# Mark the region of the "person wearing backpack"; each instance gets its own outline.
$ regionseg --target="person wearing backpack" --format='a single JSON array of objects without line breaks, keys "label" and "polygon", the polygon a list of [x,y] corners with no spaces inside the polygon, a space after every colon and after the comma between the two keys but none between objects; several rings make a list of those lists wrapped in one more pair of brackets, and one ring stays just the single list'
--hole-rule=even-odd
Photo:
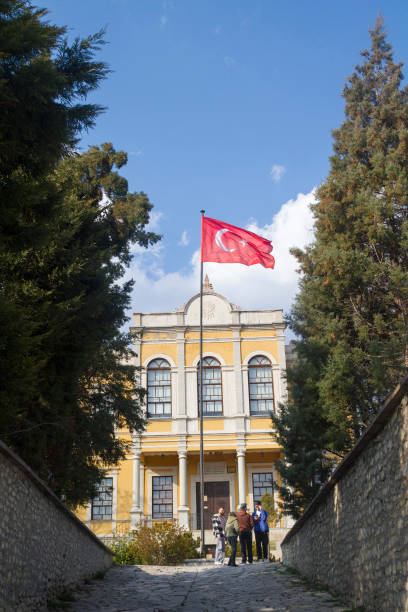
[{"label": "person wearing backpack", "polygon": [[225,529],[226,537],[231,547],[231,553],[228,565],[232,567],[237,567],[235,560],[236,556],[237,544],[237,538],[239,534],[239,525],[236,513],[234,512],[230,512],[227,520]]}]

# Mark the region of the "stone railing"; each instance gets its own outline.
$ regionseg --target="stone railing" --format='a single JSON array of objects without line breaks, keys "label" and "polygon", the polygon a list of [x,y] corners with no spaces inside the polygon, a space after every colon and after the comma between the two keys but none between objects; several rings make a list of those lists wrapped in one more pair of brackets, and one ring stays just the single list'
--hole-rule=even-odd
[{"label": "stone railing", "polygon": [[112,564],[113,553],[77,518],[16,454],[0,441],[0,610],[21,612],[46,609],[47,601],[56,596],[61,591],[77,585],[83,580],[109,568]]},{"label": "stone railing", "polygon": [[337,592],[354,607],[363,606],[366,611],[403,612],[408,610],[408,378],[407,375],[389,398],[366,432],[337,468],[329,480],[289,532],[281,544],[284,564],[297,569],[313,581],[324,583]]}]

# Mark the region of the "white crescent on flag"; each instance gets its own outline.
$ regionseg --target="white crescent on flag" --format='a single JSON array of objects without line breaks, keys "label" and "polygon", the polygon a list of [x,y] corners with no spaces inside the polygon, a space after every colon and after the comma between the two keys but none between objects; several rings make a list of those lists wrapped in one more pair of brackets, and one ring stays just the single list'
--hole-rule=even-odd
[{"label": "white crescent on flag", "polygon": [[216,244],[222,249],[227,252],[232,252],[236,250],[235,248],[229,249],[223,244],[222,239],[222,235],[226,232],[231,231],[227,229],[221,229],[216,233],[215,240]]}]

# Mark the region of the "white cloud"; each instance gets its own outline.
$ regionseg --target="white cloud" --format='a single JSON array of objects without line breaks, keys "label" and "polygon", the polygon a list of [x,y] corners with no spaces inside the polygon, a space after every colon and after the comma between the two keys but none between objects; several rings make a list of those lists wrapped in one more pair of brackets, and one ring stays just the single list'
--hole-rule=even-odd
[{"label": "white cloud", "polygon": [[[302,248],[313,240],[313,219],[309,204],[315,201],[314,190],[307,194],[299,194],[296,198],[285,203],[274,216],[269,224],[260,226],[255,219],[248,224],[246,228],[268,238],[272,241],[275,260],[275,270],[266,269],[258,265],[248,267],[240,264],[227,264],[205,263],[204,267],[216,292],[222,294],[229,300],[245,309],[284,309],[287,313],[297,291],[298,279],[297,262],[288,250],[294,246]],[[199,278],[200,260],[198,248],[184,267],[175,271],[165,272],[163,268],[166,256],[166,248],[160,243],[147,251],[139,248],[135,250],[135,258],[125,277],[136,280],[132,298],[132,311],[145,312],[170,312],[176,307],[184,303],[193,295],[199,292]]]},{"label": "white cloud", "polygon": [[162,13],[160,17],[160,24],[163,28],[164,27],[166,26],[169,20],[169,14],[170,10],[174,8],[174,7],[173,3],[169,0],[164,0],[163,4],[162,5]]},{"label": "white cloud", "polygon": [[[131,247],[132,254],[140,259],[144,257],[143,262],[145,265],[146,259],[150,263],[153,257],[155,260],[160,255],[164,248],[163,243],[160,241],[147,248],[134,243]],[[145,229],[150,232],[155,232],[159,230],[160,222],[163,216],[163,212],[152,210],[150,214],[149,222]],[[131,272],[132,268],[126,271],[125,280],[129,280],[132,276]]]},{"label": "white cloud", "polygon": [[185,229],[182,233],[180,240],[178,243],[179,246],[186,246],[190,243],[190,239],[186,230]]},{"label": "white cloud", "polygon": [[236,64],[236,60],[233,58],[229,56],[224,56],[224,63],[227,68],[230,69],[234,68]]},{"label": "white cloud", "polygon": [[[162,244],[160,241],[152,245],[147,248],[136,244],[132,245],[131,250],[132,255],[137,257],[140,261],[140,263],[147,267],[149,271],[153,271],[156,267],[152,262],[158,260],[164,249],[163,242]],[[132,267],[128,271],[126,281],[132,276]]]},{"label": "white cloud", "polygon": [[146,227],[147,231],[154,231],[158,230],[160,223],[161,220],[163,216],[163,212],[159,211],[152,210],[150,213],[149,218],[149,223]]},{"label": "white cloud", "polygon": [[214,35],[218,35],[220,34],[222,29],[220,25],[215,26],[212,30],[212,32]]},{"label": "white cloud", "polygon": [[269,173],[273,181],[277,183],[280,182],[281,179],[283,175],[286,171],[285,167],[281,165],[273,165]]}]

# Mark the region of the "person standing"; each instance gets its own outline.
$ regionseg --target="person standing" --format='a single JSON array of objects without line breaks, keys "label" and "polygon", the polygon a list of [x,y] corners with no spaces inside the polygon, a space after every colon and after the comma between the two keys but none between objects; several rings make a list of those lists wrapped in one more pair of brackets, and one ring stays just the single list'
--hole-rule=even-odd
[{"label": "person standing", "polygon": [[230,545],[231,549],[231,553],[229,561],[227,566],[238,567],[235,561],[236,557],[237,542],[237,538],[239,534],[239,525],[236,513],[234,512],[230,512],[226,524],[225,531],[226,537]]},{"label": "person standing", "polygon": [[239,525],[239,536],[241,548],[242,564],[246,563],[248,556],[248,563],[253,564],[252,541],[252,531],[254,524],[252,518],[247,511],[247,506],[245,502],[240,505],[240,509],[237,513],[237,517]]},{"label": "person standing", "polygon": [[225,557],[225,533],[226,519],[224,515],[224,508],[220,507],[217,513],[213,515],[212,520],[213,530],[213,534],[216,539],[215,561],[215,565],[223,565]]},{"label": "person standing", "polygon": [[268,514],[262,507],[261,501],[257,501],[255,507],[255,511],[253,512],[252,517],[254,524],[254,529],[258,562],[267,562],[269,559],[268,555],[269,533],[269,527],[267,522]]}]

